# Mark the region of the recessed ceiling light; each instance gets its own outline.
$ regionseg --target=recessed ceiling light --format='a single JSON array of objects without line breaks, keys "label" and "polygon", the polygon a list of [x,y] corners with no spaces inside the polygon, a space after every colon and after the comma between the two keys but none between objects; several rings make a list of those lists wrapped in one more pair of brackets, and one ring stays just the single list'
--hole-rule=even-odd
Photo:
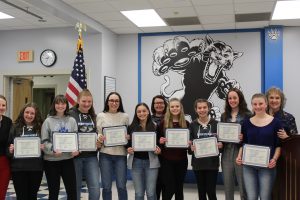
[{"label": "recessed ceiling light", "polygon": [[0,19],[5,19],[14,18],[14,17],[6,14],[2,12],[0,12]]},{"label": "recessed ceiling light", "polygon": [[291,19],[298,19],[300,18],[300,14],[299,9],[300,11],[300,1],[277,1],[274,12],[272,18],[272,20],[276,20]]},{"label": "recessed ceiling light", "polygon": [[164,22],[156,12],[155,10],[151,9],[148,9],[144,10],[136,10],[126,11],[122,11],[120,12],[124,15],[131,21],[139,27],[149,27],[162,26],[166,26],[165,22]]}]

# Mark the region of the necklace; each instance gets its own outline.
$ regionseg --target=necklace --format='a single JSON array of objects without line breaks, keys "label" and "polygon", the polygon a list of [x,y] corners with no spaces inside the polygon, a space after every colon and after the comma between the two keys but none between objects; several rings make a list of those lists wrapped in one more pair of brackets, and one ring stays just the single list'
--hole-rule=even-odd
[{"label": "necklace", "polygon": [[209,122],[210,121],[210,117],[207,117],[206,121],[201,121],[199,117],[198,120],[199,124],[203,126],[204,129],[206,129]]}]

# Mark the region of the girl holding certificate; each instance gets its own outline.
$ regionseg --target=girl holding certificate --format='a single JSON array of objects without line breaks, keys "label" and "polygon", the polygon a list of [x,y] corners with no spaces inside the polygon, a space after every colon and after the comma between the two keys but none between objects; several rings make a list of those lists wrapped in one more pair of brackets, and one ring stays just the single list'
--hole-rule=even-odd
[{"label": "girl holding certificate", "polygon": [[[251,102],[254,116],[250,118],[245,120],[242,125],[243,142],[244,144],[257,145],[271,148],[270,149],[270,155],[267,167],[260,167],[252,165],[243,165],[243,171],[246,191],[247,195],[247,199],[252,200],[256,200],[259,198],[262,200],[267,200],[271,199],[271,193],[276,171],[276,162],[280,155],[280,151],[279,140],[277,133],[282,127],[280,121],[272,116],[266,113],[267,105],[267,100],[265,95],[259,93],[252,96]],[[242,156],[243,148],[240,148],[239,154],[236,159],[237,164],[241,165],[243,161]]]},{"label": "girl holding certificate", "polygon": [[73,157],[78,155],[79,151],[69,152],[65,152],[55,151],[53,144],[53,132],[60,133],[77,132],[77,124],[75,119],[69,115],[69,107],[67,99],[64,95],[57,95],[54,99],[50,108],[49,114],[47,118],[44,122],[42,126],[42,141],[45,146],[44,149],[44,167],[48,185],[49,191],[49,200],[57,200],[58,198],[60,187],[60,177],[63,180],[65,187],[68,199],[77,200],[76,183],[76,177],[74,165],[74,161]]},{"label": "girl holding certificate", "polygon": [[[234,194],[235,180],[236,178],[239,186],[241,200],[246,200],[246,193],[244,187],[242,168],[242,166],[236,164],[235,160],[239,152],[240,144],[234,143],[229,143],[223,142],[223,146],[222,157],[221,162],[224,182],[225,192],[225,196],[226,200],[234,199]],[[221,122],[232,123],[238,123],[242,125],[244,119],[249,118],[251,114],[250,110],[247,108],[247,104],[243,94],[240,90],[236,88],[232,88],[228,93],[225,102],[225,111],[221,117]],[[240,133],[240,139],[242,139],[242,135]]]},{"label": "girl holding certificate", "polygon": [[5,197],[10,178],[10,167],[8,158],[6,157],[7,147],[7,143],[9,135],[9,132],[12,124],[12,120],[4,115],[6,111],[7,107],[7,102],[6,98],[2,95],[0,95],[0,164],[0,193],[0,200],[5,200]]},{"label": "girl holding certificate", "polygon": [[158,128],[159,142],[162,146],[161,162],[162,180],[163,184],[162,199],[165,200],[171,200],[174,194],[176,200],[184,200],[183,189],[183,184],[184,180],[187,170],[188,161],[187,156],[187,148],[168,148],[164,146],[167,141],[166,134],[166,129],[171,128],[188,128],[189,124],[185,119],[183,107],[179,99],[175,98],[169,99],[169,104],[163,121],[160,124]]},{"label": "girl holding certificate", "polygon": [[[134,186],[135,190],[135,200],[144,200],[145,191],[146,191],[147,199],[150,200],[156,200],[156,182],[158,174],[158,170],[160,166],[159,160],[157,154],[161,153],[160,152],[160,148],[157,146],[155,151],[136,151],[132,146],[132,136],[129,142],[129,147],[127,150],[129,154],[128,161],[128,169],[131,169],[131,173]],[[135,114],[132,122],[129,127],[128,131],[131,136],[133,132],[146,132],[144,131],[153,132],[157,129],[154,123],[151,118],[150,111],[148,107],[145,103],[139,103],[135,109]]]},{"label": "girl holding certificate", "polygon": [[[97,151],[96,150],[92,151],[82,151],[74,160],[75,169],[76,173],[77,189],[77,200],[80,200],[81,192],[82,180],[83,174],[85,178],[87,185],[89,196],[89,200],[99,200],[100,196],[100,186],[99,179],[100,175],[97,156]],[[70,116],[74,117],[77,123],[79,133],[89,133],[93,132],[96,133],[96,116],[93,105],[93,99],[92,95],[88,89],[83,89],[79,94],[77,98],[77,103],[70,111]]]},{"label": "girl holding certificate", "polygon": [[[8,141],[10,145],[9,148],[9,155],[11,158],[11,167],[13,184],[15,189],[16,195],[18,200],[28,200],[37,199],[37,193],[39,189],[43,175],[43,161],[42,156],[33,158],[13,158],[14,151],[16,147],[14,145],[14,139],[22,137],[41,137],[41,127],[43,122],[40,111],[35,103],[27,103],[21,110],[13,126],[10,131],[10,135]],[[42,150],[45,145],[40,145]]]},{"label": "girl holding certificate", "polygon": [[[207,195],[209,200],[217,200],[216,193],[216,186],[218,174],[219,164],[219,155],[209,156],[210,157],[196,158],[195,153],[192,153],[192,165],[194,173],[196,178],[198,191],[199,200],[206,200]],[[193,121],[190,126],[190,137],[191,141],[198,139],[213,137],[216,137],[217,130],[217,126],[218,122],[214,119],[209,117],[209,111],[211,108],[211,104],[207,100],[203,99],[197,99],[194,104],[195,111],[199,117]],[[216,148],[222,148],[222,143],[218,142]],[[191,151],[195,152],[196,149],[194,145],[191,146]]]},{"label": "girl holding certificate", "polygon": [[[113,175],[115,175],[118,194],[119,200],[127,200],[128,198],[127,190],[126,186],[127,178],[127,152],[124,146],[114,146],[108,147],[103,145],[100,150],[99,158],[99,162],[101,175],[101,180],[103,188],[102,193],[103,200],[112,200],[112,193],[111,186],[112,188]],[[97,115],[97,127],[99,135],[99,141],[102,143],[106,139],[103,134],[103,127],[126,126],[129,124],[129,116],[124,111],[121,96],[116,92],[111,92],[107,97],[105,102],[105,106],[103,111]]]}]

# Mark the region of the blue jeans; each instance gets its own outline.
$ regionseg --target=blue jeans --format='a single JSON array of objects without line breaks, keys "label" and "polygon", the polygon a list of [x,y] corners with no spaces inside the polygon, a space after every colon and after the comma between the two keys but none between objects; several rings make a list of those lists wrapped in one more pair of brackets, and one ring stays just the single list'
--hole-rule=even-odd
[{"label": "blue jeans", "polygon": [[147,200],[156,200],[156,182],[158,174],[158,168],[149,168],[150,164],[149,160],[144,160],[136,158],[134,158],[133,161],[131,173],[134,186],[135,190],[135,200],[144,200],[144,195],[146,190],[147,197]]},{"label": "blue jeans", "polygon": [[98,160],[96,156],[92,156],[92,157],[79,158],[75,158],[74,161],[76,175],[77,195],[77,200],[80,200],[80,196],[82,183],[82,176],[84,175],[87,185],[89,196],[89,200],[99,200],[100,196],[100,186],[99,179],[100,175],[98,163]]},{"label": "blue jeans", "polygon": [[244,165],[243,168],[244,179],[246,192],[247,194],[247,199],[250,200],[258,200],[258,197],[260,197],[260,200],[271,200],[271,196],[273,184],[276,172],[276,169],[264,168],[260,167],[248,166]]},{"label": "blue jeans", "polygon": [[103,186],[102,194],[103,200],[112,200],[112,193],[111,186],[112,188],[113,175],[115,176],[118,195],[119,200],[127,200],[128,196],[126,187],[127,177],[127,156],[111,155],[103,153],[99,153],[99,163],[101,174],[101,178],[102,188]]}]

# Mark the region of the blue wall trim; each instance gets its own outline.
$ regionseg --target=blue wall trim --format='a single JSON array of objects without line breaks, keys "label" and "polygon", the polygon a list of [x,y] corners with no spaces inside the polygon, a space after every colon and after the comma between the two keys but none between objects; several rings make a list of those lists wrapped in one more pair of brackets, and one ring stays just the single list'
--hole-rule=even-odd
[{"label": "blue wall trim", "polygon": [[265,28],[264,32],[265,50],[264,49],[265,54],[264,56],[265,62],[264,81],[265,79],[263,91],[264,93],[269,88],[273,86],[279,87],[279,88],[283,89],[283,27],[279,26],[274,26],[266,28]]}]

